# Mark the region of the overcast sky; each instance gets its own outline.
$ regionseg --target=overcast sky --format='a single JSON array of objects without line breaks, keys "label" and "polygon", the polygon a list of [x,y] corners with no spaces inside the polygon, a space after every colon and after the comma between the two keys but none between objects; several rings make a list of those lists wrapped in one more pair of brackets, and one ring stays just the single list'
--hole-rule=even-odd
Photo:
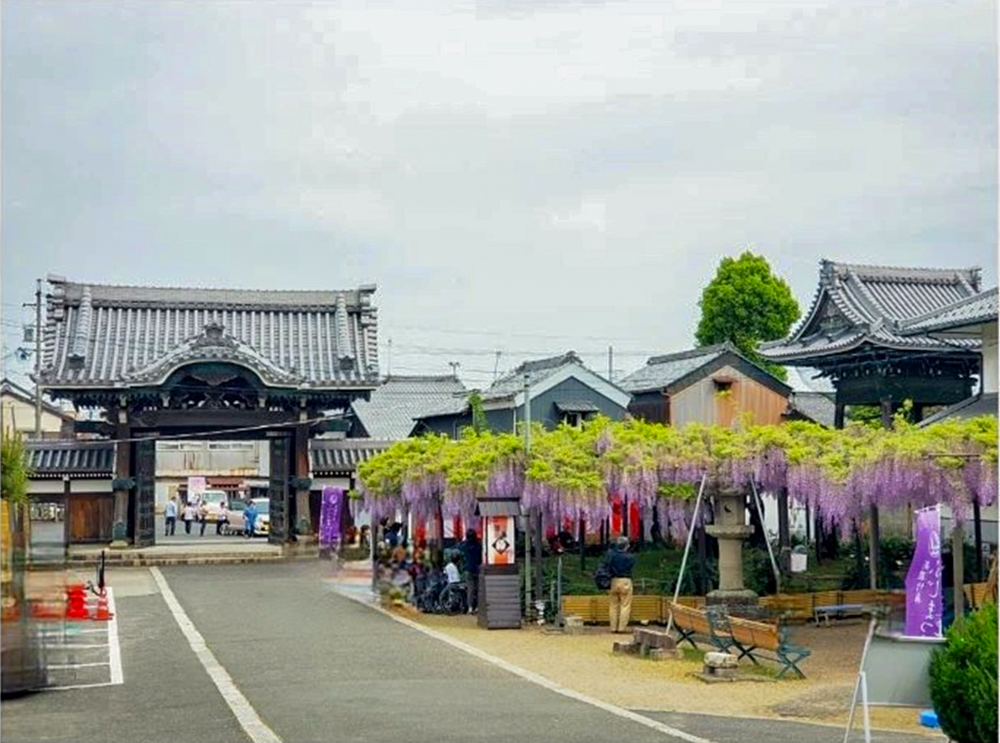
[{"label": "overcast sky", "polygon": [[499,348],[501,372],[529,356],[577,349],[598,371],[607,371],[607,345],[615,345],[617,376],[643,364],[646,356],[691,347],[699,297],[721,257],[749,247],[765,255],[808,310],[821,258],[892,265],[983,266],[986,286],[997,283],[997,21],[994,1],[923,1],[541,2],[534,0],[355,2],[4,2],[2,6],[2,287],[5,369],[15,374],[29,367],[12,357],[35,278],[51,272],[90,282],[261,288],[342,288],[377,282],[383,371],[388,371],[386,341],[393,339],[392,372],[447,372],[455,359],[467,384],[488,385]]}]

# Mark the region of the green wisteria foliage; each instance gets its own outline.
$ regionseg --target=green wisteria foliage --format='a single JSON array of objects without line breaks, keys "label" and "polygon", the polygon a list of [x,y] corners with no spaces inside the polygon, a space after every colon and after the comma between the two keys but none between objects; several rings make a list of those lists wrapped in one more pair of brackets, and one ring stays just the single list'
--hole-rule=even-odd
[{"label": "green wisteria foliage", "polygon": [[842,527],[862,518],[870,505],[887,508],[949,504],[959,520],[967,518],[975,500],[985,507],[997,496],[997,420],[988,416],[917,428],[898,418],[893,430],[854,425],[839,431],[800,421],[777,426],[742,426],[737,429],[692,424],[679,429],[635,420],[620,422],[598,419],[578,428],[562,426],[550,432],[536,426],[529,458],[519,435],[466,432],[457,441],[436,435],[402,441],[360,466],[359,483],[366,505],[378,519],[404,507],[420,517],[435,514],[472,516],[478,497],[520,497],[525,507],[539,507],[551,523],[569,519],[601,520],[610,514],[612,494],[658,510],[661,521],[677,539],[687,533],[696,489],[704,477],[716,487],[747,488],[753,480],[761,491],[774,492],[787,487],[791,501],[809,505],[829,526]]}]

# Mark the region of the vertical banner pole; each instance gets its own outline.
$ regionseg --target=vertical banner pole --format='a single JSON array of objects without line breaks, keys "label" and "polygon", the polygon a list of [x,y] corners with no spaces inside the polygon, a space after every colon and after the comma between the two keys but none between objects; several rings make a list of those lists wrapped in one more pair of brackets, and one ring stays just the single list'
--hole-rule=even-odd
[{"label": "vertical banner pole", "polygon": [[755,480],[751,477],[751,484],[754,496],[754,500],[762,528],[764,529],[765,541],[776,581],[777,591],[780,595],[782,587],[782,577],[775,558],[772,546],[767,534],[767,530],[764,524],[764,517],[760,493],[756,486]]},{"label": "vertical banner pole", "polygon": [[[703,475],[699,489],[693,514],[687,537],[686,544],[679,575],[676,584],[672,603],[676,603],[679,596],[688,557],[698,515],[707,479],[707,475]],[[673,620],[672,610],[668,620],[667,633],[672,632]]]},{"label": "vertical banner pole", "polygon": [[867,723],[868,716],[867,701],[867,687],[865,669],[867,655],[873,636],[877,620],[874,616],[870,622],[869,629],[863,651],[858,676],[856,680],[848,721],[843,743],[847,743],[853,724],[858,698],[859,689],[862,693],[864,708],[863,712],[866,723],[866,743],[870,743],[870,730]]}]

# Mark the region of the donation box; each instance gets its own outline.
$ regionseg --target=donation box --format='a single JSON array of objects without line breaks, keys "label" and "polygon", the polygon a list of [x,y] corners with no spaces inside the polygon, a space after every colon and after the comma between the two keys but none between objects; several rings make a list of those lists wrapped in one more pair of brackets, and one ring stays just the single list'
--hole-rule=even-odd
[{"label": "donation box", "polygon": [[521,514],[519,499],[480,499],[477,505],[477,512],[481,519],[483,553],[483,564],[480,572],[478,591],[478,624],[489,629],[510,628],[521,628],[521,603],[519,577],[515,556],[515,518]]}]

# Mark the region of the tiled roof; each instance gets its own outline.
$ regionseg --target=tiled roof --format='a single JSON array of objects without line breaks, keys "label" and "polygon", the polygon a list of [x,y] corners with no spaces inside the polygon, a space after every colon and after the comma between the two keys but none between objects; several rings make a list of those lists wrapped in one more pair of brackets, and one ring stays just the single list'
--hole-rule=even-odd
[{"label": "tiled roof", "polygon": [[649,358],[645,366],[626,376],[618,383],[627,391],[633,393],[662,389],[684,377],[728,352],[737,352],[731,344],[723,343],[684,351],[678,353],[654,356]]},{"label": "tiled roof", "polygon": [[865,344],[885,348],[909,351],[948,352],[977,351],[980,341],[973,339],[962,339],[946,343],[925,337],[903,335],[903,328],[908,321],[934,312],[979,293],[979,269],[948,269],[902,268],[845,264],[824,260],[821,264],[819,285],[810,311],[805,319],[785,342],[764,344],[761,348],[762,355],[778,363],[793,364],[848,352]]},{"label": "tiled roof", "polygon": [[354,439],[313,439],[310,443],[310,465],[313,476],[354,472],[358,465],[391,446],[395,442],[360,438]]},{"label": "tiled roof", "polygon": [[[553,384],[558,382],[557,375],[578,374],[578,378],[602,397],[628,399],[628,394],[621,387],[610,382],[586,367],[575,352],[570,351],[562,355],[525,362],[480,393],[484,403],[492,403],[489,409],[502,409],[515,406],[515,398],[523,392],[526,380],[532,391],[532,399],[539,393],[539,385],[544,390],[546,383]],[[468,394],[462,394],[419,416],[426,418],[460,415],[468,410]]]},{"label": "tiled roof", "polygon": [[819,376],[819,370],[807,367],[786,367],[787,376],[786,383],[792,388],[793,392],[814,392],[835,395],[835,389],[829,377]]},{"label": "tiled roof", "polygon": [[[437,409],[454,400],[454,396],[465,392],[465,386],[453,376],[399,376],[386,378],[381,386],[371,392],[369,401],[358,400],[351,404],[355,414],[369,436],[377,439],[394,440],[408,438],[415,424],[415,418]],[[464,406],[464,394],[462,400]]]},{"label": "tiled roof", "polygon": [[268,385],[301,388],[373,387],[377,378],[377,309],[372,305],[373,285],[345,291],[255,291],[218,289],[111,286],[76,283],[52,277],[43,337],[42,380],[47,387],[110,388],[157,384],[180,365],[198,361],[229,361],[253,368]]},{"label": "tiled roof", "polygon": [[633,394],[667,390],[671,395],[722,367],[731,364],[745,375],[783,395],[790,393],[790,387],[765,369],[743,356],[733,344],[727,342],[649,358],[646,365],[621,380],[622,387]]},{"label": "tiled roof", "polygon": [[918,426],[922,427],[953,418],[968,418],[986,415],[998,416],[998,395],[994,392],[975,395],[937,412],[921,421]]},{"label": "tiled roof", "polygon": [[901,333],[905,335],[950,330],[974,326],[987,322],[996,322],[998,318],[998,289],[995,287],[984,292],[961,300],[936,311],[917,317],[904,323]]},{"label": "tiled roof", "polygon": [[115,445],[111,443],[87,443],[75,441],[46,441],[34,442],[28,441],[26,447],[29,465],[34,479],[47,478],[59,478],[63,476],[100,478],[113,476],[115,456]]},{"label": "tiled roof", "polygon": [[582,361],[573,350],[561,355],[537,360],[523,362],[513,371],[498,380],[482,393],[484,401],[507,398],[522,392],[525,384],[525,375],[528,375],[528,384],[532,386],[554,374],[567,365],[576,365],[583,366]]},{"label": "tiled roof", "polygon": [[[0,394],[5,395],[10,395],[21,400],[23,402],[33,405],[35,402],[35,393],[8,379],[5,378],[0,381]],[[65,420],[70,422],[74,420],[73,414],[55,405],[46,399],[43,394],[42,406],[44,410]]]},{"label": "tiled roof", "polygon": [[833,394],[829,394],[817,392],[811,392],[795,391],[789,401],[789,412],[797,413],[810,420],[830,428],[834,428],[835,420],[835,402]]}]

